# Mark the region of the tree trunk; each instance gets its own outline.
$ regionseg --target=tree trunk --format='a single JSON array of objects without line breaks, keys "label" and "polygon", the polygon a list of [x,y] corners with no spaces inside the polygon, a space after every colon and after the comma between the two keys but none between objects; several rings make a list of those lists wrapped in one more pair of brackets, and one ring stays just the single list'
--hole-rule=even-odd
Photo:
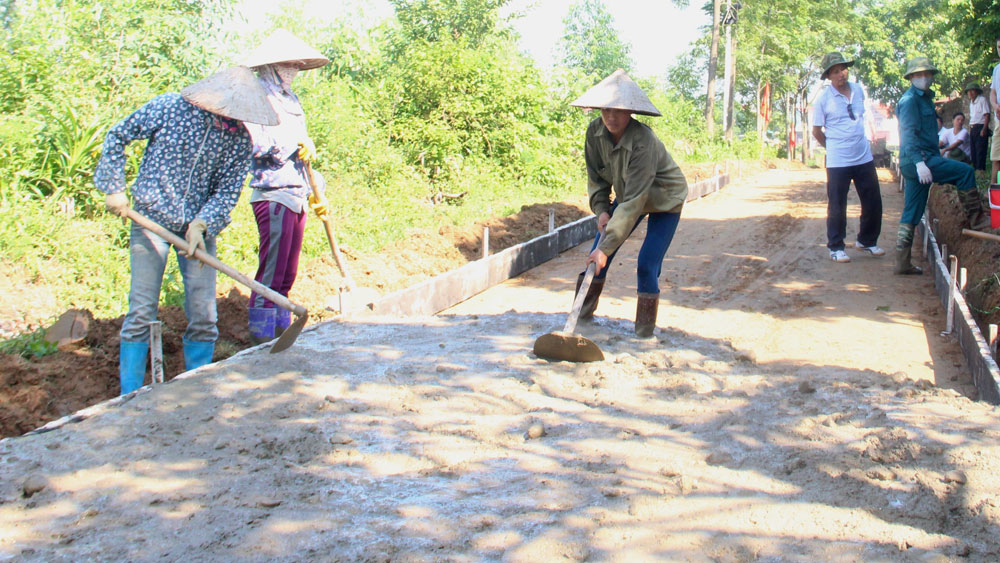
[{"label": "tree trunk", "polygon": [[801,114],[800,116],[802,128],[802,141],[801,145],[802,151],[801,161],[804,165],[807,160],[807,154],[809,146],[808,130],[808,122],[807,107],[808,103],[807,96],[807,92],[803,92],[801,96]]},{"label": "tree trunk", "polygon": [[727,35],[728,41],[727,52],[729,81],[727,87],[728,94],[727,111],[726,110],[727,118],[724,135],[726,140],[733,140],[734,111],[734,103],[736,68],[736,54],[735,50],[737,41],[735,33],[730,33],[731,25],[727,27]]},{"label": "tree trunk", "polygon": [[790,143],[792,131],[792,124],[794,117],[794,108],[792,104],[792,100],[793,98],[791,94],[786,93],[785,97],[784,134],[784,142],[786,145],[786,159],[790,161],[794,159],[794,148]]},{"label": "tree trunk", "polygon": [[713,0],[713,22],[711,48],[708,69],[707,96],[705,110],[704,114],[707,132],[711,137],[714,133],[714,114],[716,77],[718,61],[718,52],[720,33],[719,29],[720,19],[721,0]]}]

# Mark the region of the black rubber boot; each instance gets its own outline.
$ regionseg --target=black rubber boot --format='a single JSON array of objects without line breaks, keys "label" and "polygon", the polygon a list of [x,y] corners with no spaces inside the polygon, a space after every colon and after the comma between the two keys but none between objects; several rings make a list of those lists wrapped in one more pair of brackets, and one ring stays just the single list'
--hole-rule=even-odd
[{"label": "black rubber boot", "polygon": [[896,262],[894,270],[894,274],[899,275],[919,275],[923,273],[922,269],[912,264],[911,260],[912,246],[908,246],[902,249],[896,248]]},{"label": "black rubber boot", "polygon": [[652,337],[654,332],[658,310],[659,297],[659,293],[638,293],[636,312],[635,329],[636,335],[643,338]]},{"label": "black rubber boot", "polygon": [[985,210],[982,200],[977,190],[974,188],[969,190],[959,191],[957,193],[965,214],[969,222],[970,228],[972,230],[986,231],[990,229],[991,222],[988,214]]},{"label": "black rubber boot", "polygon": [[[588,319],[592,318],[597,307],[599,299],[604,287],[605,279],[594,277],[586,295],[578,319]],[[581,273],[578,277],[576,285],[576,290],[575,295],[577,295],[582,284],[585,274]]]}]

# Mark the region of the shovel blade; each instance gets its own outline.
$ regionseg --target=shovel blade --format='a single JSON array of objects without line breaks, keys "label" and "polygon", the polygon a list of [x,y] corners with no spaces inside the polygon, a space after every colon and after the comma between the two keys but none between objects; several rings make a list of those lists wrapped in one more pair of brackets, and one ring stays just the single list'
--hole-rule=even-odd
[{"label": "shovel blade", "polygon": [[296,340],[303,329],[308,319],[308,314],[298,315],[294,322],[288,327],[284,331],[271,347],[269,352],[273,354],[283,351],[291,346]]},{"label": "shovel blade", "polygon": [[604,355],[598,346],[590,340],[580,335],[563,332],[554,332],[540,336],[534,343],[533,350],[537,357],[553,360],[576,362],[590,362],[604,360]]}]

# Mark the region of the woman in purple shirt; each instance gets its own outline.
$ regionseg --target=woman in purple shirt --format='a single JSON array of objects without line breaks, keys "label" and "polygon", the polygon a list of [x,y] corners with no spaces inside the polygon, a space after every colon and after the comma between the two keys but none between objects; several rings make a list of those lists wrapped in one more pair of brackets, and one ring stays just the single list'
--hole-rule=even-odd
[{"label": "woman in purple shirt", "polygon": [[[259,236],[259,265],[254,279],[286,297],[295,281],[305,225],[307,202],[322,219],[326,212],[326,202],[312,197],[306,165],[315,156],[315,147],[307,132],[303,108],[290,86],[298,71],[322,67],[330,60],[286,30],[276,30],[248,58],[244,65],[257,71],[259,80],[280,120],[277,126],[248,126],[253,143],[250,186],[253,190],[250,200],[258,226]],[[289,326],[291,319],[289,311],[275,306],[272,302],[253,291],[249,305],[249,327],[252,340],[258,343],[271,340]]]}]

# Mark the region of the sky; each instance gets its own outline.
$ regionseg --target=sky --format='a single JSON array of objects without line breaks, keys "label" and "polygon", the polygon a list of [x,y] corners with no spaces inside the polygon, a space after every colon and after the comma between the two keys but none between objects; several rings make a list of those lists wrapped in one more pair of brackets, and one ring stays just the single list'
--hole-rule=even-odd
[{"label": "sky", "polygon": [[[702,34],[701,28],[711,24],[711,17],[697,8],[702,2],[690,2],[689,8],[675,8],[670,0],[605,0],[605,6],[613,17],[615,26],[631,46],[631,53],[635,66],[633,75],[647,77],[663,77],[674,60],[689,49],[691,43]],[[521,36],[521,48],[536,60],[540,68],[548,69],[558,60],[557,46],[564,29],[563,21],[573,0],[512,0],[507,7],[508,12],[522,12],[526,15],[512,23]],[[296,5],[302,6],[306,12],[325,19],[351,18],[363,25],[371,25],[392,15],[392,9],[386,0],[297,0]],[[253,27],[267,27],[267,11],[281,3],[271,0],[243,0],[248,23]]]}]

